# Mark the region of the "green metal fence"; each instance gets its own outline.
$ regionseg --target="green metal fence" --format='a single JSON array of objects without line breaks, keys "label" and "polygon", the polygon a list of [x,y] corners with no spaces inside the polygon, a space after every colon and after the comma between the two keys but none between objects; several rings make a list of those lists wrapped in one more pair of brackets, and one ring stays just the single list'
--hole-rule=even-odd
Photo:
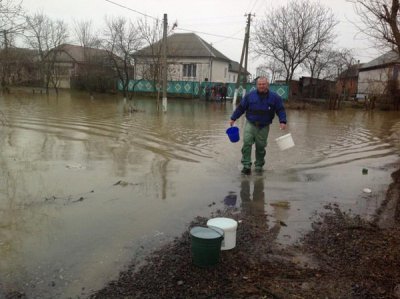
[{"label": "green metal fence", "polygon": [[[197,97],[204,98],[207,85],[210,89],[214,87],[216,89],[223,84],[222,83],[214,82],[207,82],[185,81],[168,81],[167,86],[167,92],[171,94],[186,95],[192,95],[193,97]],[[144,80],[131,80],[128,86],[128,90],[131,92],[155,92],[162,87],[152,81]],[[270,84],[270,90],[271,90],[279,94],[284,100],[288,100],[289,89],[288,85],[280,84]],[[234,94],[235,88],[236,83],[226,83],[227,89],[227,97],[231,98]],[[250,92],[256,88],[255,84],[251,83],[246,83],[246,93]],[[242,96],[244,88],[241,85],[238,90],[238,96]],[[118,85],[119,90],[123,90],[120,81]]]}]

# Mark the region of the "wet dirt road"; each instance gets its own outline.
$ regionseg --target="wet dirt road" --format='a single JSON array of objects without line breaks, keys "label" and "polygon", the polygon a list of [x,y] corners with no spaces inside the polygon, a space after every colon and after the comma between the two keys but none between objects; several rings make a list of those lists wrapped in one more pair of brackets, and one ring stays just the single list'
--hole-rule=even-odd
[{"label": "wet dirt road", "polygon": [[[119,272],[130,260],[138,258],[184,231],[191,220],[198,215],[208,217],[212,211],[233,206],[246,207],[250,201],[253,212],[267,213],[269,222],[283,221],[286,225],[280,231],[278,239],[283,245],[293,242],[310,227],[310,217],[325,205],[332,202],[367,217],[371,216],[382,201],[400,152],[400,120],[396,112],[352,110],[334,111],[288,111],[289,129],[296,144],[294,148],[281,152],[273,140],[282,134],[275,122],[271,128],[267,157],[266,172],[261,176],[240,177],[240,143],[230,144],[225,132],[232,109],[231,104],[207,103],[195,100],[170,100],[167,114],[157,114],[155,100],[141,99],[134,102],[141,112],[129,113],[123,101],[111,96],[100,96],[92,100],[81,94],[63,94],[59,97],[13,95],[0,99],[0,167],[0,295],[13,291],[24,293],[29,298],[62,298],[82,296],[102,287],[106,282],[117,277]],[[369,170],[367,175],[362,173],[363,167]],[[366,188],[372,189],[370,194],[362,191]],[[243,129],[243,118],[237,125]]]}]

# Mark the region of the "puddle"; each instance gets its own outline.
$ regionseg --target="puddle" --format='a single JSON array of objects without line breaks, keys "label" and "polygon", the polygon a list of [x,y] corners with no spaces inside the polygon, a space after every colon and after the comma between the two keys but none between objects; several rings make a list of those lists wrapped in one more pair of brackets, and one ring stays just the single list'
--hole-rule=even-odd
[{"label": "puddle", "polygon": [[[168,100],[168,114],[157,114],[155,100],[137,99],[134,106],[141,112],[125,113],[123,101],[107,95],[91,101],[84,95],[61,94],[59,98],[12,96],[0,99],[0,107],[7,119],[7,125],[0,126],[0,163],[2,174],[0,178],[0,290],[25,293],[28,298],[62,298],[85,296],[117,277],[119,272],[130,260],[137,259],[183,232],[195,216],[209,217],[212,211],[223,208],[239,208],[249,213],[264,213],[271,227],[276,227],[277,240],[283,244],[291,244],[310,227],[310,219],[315,211],[332,202],[367,217],[371,216],[384,197],[394,165],[399,160],[400,144],[397,133],[400,126],[396,113],[376,111],[288,111],[289,129],[296,142],[295,147],[281,152],[274,140],[280,133],[277,125],[271,127],[265,172],[260,176],[253,175],[244,179],[240,174],[240,154],[241,142],[231,143],[225,133],[232,108],[231,103],[224,104],[191,100]],[[244,120],[236,122],[243,133]],[[362,193],[363,188],[371,188],[371,194]],[[368,169],[368,175],[363,174],[363,169]]]}]

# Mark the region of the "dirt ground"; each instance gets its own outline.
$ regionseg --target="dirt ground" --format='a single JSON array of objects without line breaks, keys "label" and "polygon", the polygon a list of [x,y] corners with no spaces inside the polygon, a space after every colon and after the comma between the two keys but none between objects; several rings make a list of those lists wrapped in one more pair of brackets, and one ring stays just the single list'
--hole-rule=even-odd
[{"label": "dirt ground", "polygon": [[[275,240],[280,227],[286,223],[277,223],[271,227],[266,226],[266,214],[252,215],[243,211],[219,211],[210,217],[225,215],[239,221],[236,239],[236,247],[232,250],[222,251],[219,264],[213,267],[201,268],[193,265],[191,255],[191,242],[188,230],[179,238],[149,256],[145,265],[130,265],[127,271],[120,273],[119,280],[111,282],[101,290],[91,295],[91,298],[347,298],[400,298],[400,170],[392,174],[393,182],[389,187],[384,205],[391,201],[397,202],[395,225],[384,228],[378,227],[379,215],[372,221],[368,222],[354,215],[347,214],[334,205],[326,205],[326,212],[318,216],[313,223],[313,229],[296,244],[285,248],[278,245]],[[198,218],[193,221],[190,226],[205,225],[208,219]]]}]

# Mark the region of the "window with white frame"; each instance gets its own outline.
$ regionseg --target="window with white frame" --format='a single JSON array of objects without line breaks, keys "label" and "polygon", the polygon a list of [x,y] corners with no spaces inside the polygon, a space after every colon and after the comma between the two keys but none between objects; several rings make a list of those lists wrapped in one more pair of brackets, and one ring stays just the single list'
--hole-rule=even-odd
[{"label": "window with white frame", "polygon": [[196,73],[197,65],[195,64],[183,64],[183,77],[196,77]]}]

